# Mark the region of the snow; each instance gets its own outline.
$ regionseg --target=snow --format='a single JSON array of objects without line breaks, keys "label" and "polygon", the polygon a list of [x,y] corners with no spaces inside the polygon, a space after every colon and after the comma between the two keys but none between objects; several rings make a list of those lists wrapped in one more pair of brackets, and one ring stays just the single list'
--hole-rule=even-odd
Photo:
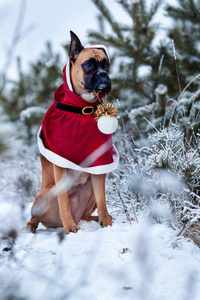
[{"label": "snow", "polygon": [[[134,187],[134,191],[143,194],[138,205],[136,212],[138,223],[132,211],[128,213],[132,224],[128,221],[121,203],[112,206],[112,198],[108,203],[109,213],[113,216],[114,223],[112,227],[102,228],[98,223],[81,221],[79,225],[82,229],[75,234],[64,235],[62,228],[46,230],[41,224],[35,235],[26,232],[25,225],[30,218],[30,212],[33,200],[39,192],[41,171],[38,157],[34,155],[27,156],[23,145],[20,157],[16,152],[17,144],[4,129],[8,129],[6,122],[0,132],[3,140],[8,138],[16,157],[9,156],[5,158],[0,157],[0,263],[0,299],[5,300],[11,299],[38,300],[82,300],[90,298],[94,300],[115,300],[119,299],[150,300],[198,300],[200,296],[200,248],[190,240],[180,235],[178,230],[173,229],[171,224],[168,194],[157,195],[160,200],[152,199],[151,213],[146,206],[141,210],[143,198],[151,198],[152,191],[157,183],[159,190],[165,189],[175,193],[180,193],[183,188],[182,182],[172,174],[161,172],[159,176],[154,172],[154,178],[127,174],[128,180],[124,176],[124,182],[120,187],[121,176],[116,184],[120,190],[122,197],[129,197],[130,201],[134,202],[131,194],[126,195],[125,187]],[[188,166],[193,166],[198,178],[199,172],[199,157],[192,152],[187,151],[187,156],[176,163],[175,154],[180,158],[179,153],[183,142],[182,137],[177,130],[158,132],[153,151],[148,161],[150,170],[167,162],[171,166],[182,165],[181,172]],[[177,109],[180,110],[197,99],[199,95],[199,90],[189,96],[186,91],[189,86],[199,78],[198,74],[184,89],[177,100]],[[45,111],[40,107],[29,107],[20,113],[21,121],[28,120],[31,116],[40,117]],[[138,116],[149,114],[155,108],[154,104],[132,110],[129,115],[134,123]],[[158,21],[162,20],[162,28],[158,30],[158,34],[154,42],[158,44],[163,37],[164,27],[170,27],[173,22],[158,12],[157,17]],[[149,75],[150,67],[143,65],[138,70],[138,77],[144,77]],[[156,147],[158,138],[165,140],[167,135],[167,143],[163,150]],[[160,85],[155,91],[163,96],[167,91],[165,85]],[[192,223],[197,219],[199,206],[194,206],[192,212],[194,216]],[[50,68],[55,62],[54,58],[46,61],[46,67]],[[175,60],[177,55],[174,42],[171,42],[172,49]],[[184,209],[188,209],[192,203],[185,201],[186,205]],[[163,55],[160,61],[159,72],[162,68]],[[188,196],[187,201],[192,192],[188,188]],[[113,189],[112,185],[108,183],[109,189]],[[42,78],[46,75],[43,69]],[[11,238],[15,238],[14,245]]]},{"label": "snow", "polygon": [[24,121],[31,118],[33,116],[39,116],[44,115],[46,111],[43,107],[37,106],[33,106],[29,107],[25,109],[20,113],[20,117],[21,121]]},{"label": "snow", "polygon": [[140,78],[144,78],[150,75],[151,74],[151,70],[152,70],[151,66],[150,66],[143,65],[139,67],[137,71],[137,76]]},{"label": "snow", "polygon": [[177,299],[188,299],[185,295],[193,295],[191,299],[199,299],[198,294],[200,292],[199,277],[200,260],[199,255],[200,250],[193,243],[189,243],[183,239],[176,239],[174,231],[165,224],[149,224],[143,215],[137,224],[130,225],[121,221],[119,216],[113,226],[103,229],[94,221],[89,223],[85,222],[80,222],[81,230],[76,234],[70,234],[60,243],[57,230],[48,230],[41,228],[36,235],[21,232],[12,253],[4,252],[1,256],[0,278],[2,298],[8,293],[12,292],[16,296],[20,296],[26,299],[85,299],[89,298],[94,299]]},{"label": "snow", "polygon": [[[104,299],[165,300],[179,300],[187,299],[198,300],[200,293],[200,249],[192,242],[181,236],[177,237],[177,231],[171,228],[168,222],[168,218],[163,219],[161,223],[157,223],[154,219],[150,217],[148,210],[137,212],[138,223],[133,220],[131,225],[127,220],[122,208],[109,206],[109,212],[114,219],[113,227],[101,228],[98,223],[81,221],[79,225],[82,229],[76,234],[63,235],[62,229],[47,229],[40,225],[36,235],[25,232],[24,226],[29,219],[32,202],[39,188],[39,179],[40,175],[39,159],[24,159],[19,158],[15,161],[1,161],[0,165],[3,176],[0,185],[1,189],[0,204],[0,299],[18,299],[35,300],[68,299],[73,300],[89,298],[99,300]],[[17,237],[13,248],[9,239],[2,239],[5,234],[16,230]],[[32,186],[24,191],[20,188],[20,180],[27,185],[28,180],[32,178]],[[159,215],[165,208],[160,209],[158,205],[155,209]]]},{"label": "snow", "polygon": [[156,93],[162,95],[166,94],[167,92],[167,86],[163,85],[164,84],[159,84],[155,90]]}]

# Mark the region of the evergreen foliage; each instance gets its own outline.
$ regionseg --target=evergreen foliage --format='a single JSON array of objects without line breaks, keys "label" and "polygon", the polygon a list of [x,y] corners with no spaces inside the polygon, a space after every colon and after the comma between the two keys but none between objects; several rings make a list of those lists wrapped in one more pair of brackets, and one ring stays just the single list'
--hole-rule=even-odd
[{"label": "evergreen foliage", "polygon": [[[155,57],[155,50],[153,44],[156,34],[158,28],[158,24],[153,23],[153,18],[161,4],[161,0],[154,1],[149,10],[145,0],[135,1],[128,1],[122,0],[118,2],[125,11],[131,21],[129,25],[117,23],[114,17],[105,4],[105,1],[100,0],[92,0],[101,13],[100,23],[101,29],[106,27],[102,24],[106,21],[110,26],[112,32],[106,34],[104,30],[97,32],[93,30],[89,30],[89,37],[91,41],[98,40],[113,48],[114,51],[112,59],[117,61],[118,68],[112,76],[113,87],[112,92],[112,96],[123,100],[126,107],[130,106],[133,107],[155,101],[154,91],[157,85],[158,75],[158,69],[160,57]],[[146,75],[140,73],[145,69],[147,71]],[[112,63],[116,67],[116,64]]]},{"label": "evergreen foliage", "polygon": [[[200,73],[199,60],[199,46],[200,24],[199,20],[200,2],[196,0],[178,0],[178,6],[169,5],[165,5],[165,13],[172,21],[172,27],[165,30],[166,34],[159,44],[154,43],[158,31],[161,25],[154,23],[154,17],[161,7],[162,1],[153,1],[149,9],[147,7],[147,0],[132,1],[122,0],[117,1],[130,20],[130,25],[118,24],[103,0],[91,0],[98,9],[101,15],[100,22],[100,29],[105,28],[105,24],[109,24],[112,33],[106,33],[104,29],[97,32],[93,30],[89,32],[89,38],[93,40],[97,39],[110,46],[113,50],[113,60],[117,60],[113,65],[115,69],[113,76],[113,88],[112,97],[120,99],[121,107],[126,108],[132,121],[132,127],[135,139],[139,137],[141,133],[146,135],[152,127],[168,126],[172,120],[175,122],[179,119],[181,129],[191,133],[190,126],[197,133],[199,124],[199,91],[200,87],[198,74]],[[161,98],[159,91],[162,86],[165,92]],[[152,125],[148,122],[143,118],[147,116]]]},{"label": "evergreen foliage", "polygon": [[[178,68],[178,75],[177,72],[172,72],[170,80],[166,76],[163,83],[167,85],[171,95],[177,98],[179,90],[183,90],[188,83],[196,76],[200,73],[200,69],[199,65],[200,61],[200,50],[199,46],[200,34],[200,2],[197,0],[178,0],[178,6],[166,5],[166,13],[173,21],[173,27],[168,30],[168,35],[170,39],[174,41],[175,45],[176,57]],[[176,62],[169,58],[165,51],[164,55],[166,55],[165,68],[167,68],[167,73],[174,70],[175,71],[175,64]],[[193,85],[188,89],[193,92],[197,88]],[[179,87],[173,83],[177,81],[177,76],[178,76],[180,87]]]},{"label": "evergreen foliage", "polygon": [[6,83],[12,87],[9,89],[5,86],[1,92],[0,103],[4,111],[12,122],[15,122],[17,126],[25,126],[26,132],[25,138],[28,143],[31,144],[33,134],[35,134],[34,126],[37,125],[37,129],[41,121],[41,120],[47,108],[51,105],[54,91],[55,91],[62,81],[62,75],[60,67],[60,55],[53,53],[51,44],[48,42],[46,45],[46,49],[37,62],[30,64],[30,71],[27,75],[23,73],[21,67],[21,58],[17,58],[18,80]]}]

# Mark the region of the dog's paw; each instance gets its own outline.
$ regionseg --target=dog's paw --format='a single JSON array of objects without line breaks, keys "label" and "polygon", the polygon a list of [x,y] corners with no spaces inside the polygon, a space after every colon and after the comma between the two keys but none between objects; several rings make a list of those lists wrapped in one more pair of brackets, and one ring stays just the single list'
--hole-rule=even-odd
[{"label": "dog's paw", "polygon": [[114,223],[109,215],[105,215],[107,216],[99,217],[99,222],[101,226],[102,228],[103,226],[103,228],[108,226],[112,226],[113,222]]},{"label": "dog's paw", "polygon": [[35,233],[36,231],[36,227],[32,226],[34,225],[27,224],[25,228],[27,232],[31,233]]},{"label": "dog's paw", "polygon": [[64,228],[65,233],[68,234],[71,232],[75,233],[82,228],[79,227],[79,226],[74,223],[73,224],[65,225]]}]

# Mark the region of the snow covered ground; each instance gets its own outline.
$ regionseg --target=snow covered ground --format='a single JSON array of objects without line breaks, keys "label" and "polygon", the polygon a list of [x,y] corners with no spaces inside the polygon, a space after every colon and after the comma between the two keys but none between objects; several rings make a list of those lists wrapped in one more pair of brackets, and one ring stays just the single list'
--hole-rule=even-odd
[{"label": "snow covered ground", "polygon": [[[18,159],[15,163],[4,161],[0,162],[0,171],[2,175],[0,186],[1,190],[0,201],[0,300],[15,299],[40,300],[82,300],[86,299],[99,300],[131,299],[138,300],[200,300],[200,249],[193,243],[182,237],[177,237],[177,232],[170,227],[167,222],[159,224],[149,218],[148,212],[138,213],[138,222],[129,223],[123,211],[112,207],[108,208],[115,221],[112,227],[102,229],[98,223],[94,222],[88,223],[84,221],[80,222],[81,231],[75,234],[71,233],[63,238],[61,230],[48,230],[41,226],[35,235],[25,232],[23,227],[29,219],[31,205],[39,185],[39,162],[32,157],[29,162]],[[12,249],[8,251],[2,251],[9,247],[9,241],[2,238],[4,234],[12,231],[16,231],[18,236]],[[25,190],[21,189],[20,180],[27,186]]]}]

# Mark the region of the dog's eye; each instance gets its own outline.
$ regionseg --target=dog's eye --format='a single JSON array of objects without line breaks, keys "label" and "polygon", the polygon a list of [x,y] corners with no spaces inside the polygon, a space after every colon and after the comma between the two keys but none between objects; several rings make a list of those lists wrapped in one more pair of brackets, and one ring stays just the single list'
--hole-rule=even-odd
[{"label": "dog's eye", "polygon": [[104,59],[106,60],[103,60],[103,69],[107,72],[109,72],[110,66],[110,62],[109,64],[108,60]]},{"label": "dog's eye", "polygon": [[82,65],[84,70],[84,71],[89,72],[93,70],[94,66],[91,62],[86,62]]}]

